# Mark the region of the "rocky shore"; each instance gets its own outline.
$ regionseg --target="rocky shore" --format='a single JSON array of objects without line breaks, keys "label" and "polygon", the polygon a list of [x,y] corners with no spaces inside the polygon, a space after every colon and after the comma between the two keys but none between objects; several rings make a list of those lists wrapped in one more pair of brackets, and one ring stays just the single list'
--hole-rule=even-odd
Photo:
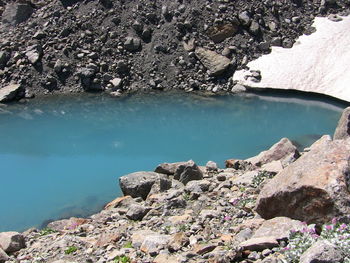
[{"label": "rocky shore", "polygon": [[350,262],[350,178],[349,173],[350,141],[348,128],[350,124],[350,108],[345,109],[332,139],[329,135],[325,135],[308,148],[301,152],[285,137],[266,151],[246,160],[231,159],[226,161],[226,169],[219,169],[216,163],[209,161],[205,167],[198,166],[192,161],[160,164],[153,172],[137,172],[120,177],[119,182],[124,195],[108,203],[102,211],[88,218],[70,218],[49,223],[43,230],[29,229],[23,233],[11,232],[0,233],[0,262],[12,263],[47,262],[62,263],[85,262],[143,262],[166,263],[195,262],[296,262],[309,263],[313,262],[346,263]]},{"label": "rocky shore", "polygon": [[[235,70],[245,68],[248,62],[262,55],[270,52],[272,46],[291,48],[298,37],[304,33],[311,34],[314,30],[312,24],[314,17],[348,13],[350,4],[348,0],[247,1],[243,0],[233,1],[222,0],[218,1],[187,0],[167,1],[129,0],[48,0],[0,0],[1,23],[0,28],[0,101],[32,97],[39,94],[60,93],[87,91],[106,91],[115,96],[141,89],[163,89],[204,90],[212,92],[229,91],[238,92],[245,91],[244,87],[235,84],[231,77]],[[259,80],[259,72],[252,72],[252,77]]]}]

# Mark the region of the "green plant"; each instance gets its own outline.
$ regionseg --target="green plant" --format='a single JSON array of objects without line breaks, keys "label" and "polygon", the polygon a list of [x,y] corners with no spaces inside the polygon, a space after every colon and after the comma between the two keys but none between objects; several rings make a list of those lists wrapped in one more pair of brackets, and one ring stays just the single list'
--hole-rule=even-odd
[{"label": "green plant", "polygon": [[79,249],[75,246],[70,246],[63,252],[68,255],[73,253],[77,251]]},{"label": "green plant", "polygon": [[343,223],[339,223],[336,219],[333,219],[331,224],[327,224],[322,227],[322,230],[320,236],[316,233],[314,225],[306,226],[301,230],[295,231],[291,231],[289,238],[289,242],[287,246],[280,249],[280,252],[284,254],[285,260],[282,262],[294,263],[298,263],[302,254],[318,240],[326,240],[332,244],[340,250],[345,256],[344,263],[350,263],[350,256],[348,255],[350,250],[350,226]]},{"label": "green plant", "polygon": [[133,248],[132,243],[131,241],[127,241],[124,245],[123,247],[126,248]]},{"label": "green plant", "polygon": [[185,201],[189,201],[190,199],[190,194],[186,193],[183,193],[183,197]]},{"label": "green plant", "polygon": [[265,171],[259,171],[258,174],[253,177],[251,186],[255,188],[258,188],[265,180],[273,178],[275,175],[275,173],[273,173]]},{"label": "green plant", "polygon": [[130,263],[131,261],[129,257],[124,255],[125,256],[117,256],[114,260],[115,263]]},{"label": "green plant", "polygon": [[48,228],[43,228],[39,233],[40,236],[43,236],[57,232],[57,231],[53,229],[46,227]]},{"label": "green plant", "polygon": [[185,231],[189,230],[190,226],[189,228],[189,225],[185,224],[181,224],[180,226],[179,224],[178,230],[182,232],[187,232]]}]

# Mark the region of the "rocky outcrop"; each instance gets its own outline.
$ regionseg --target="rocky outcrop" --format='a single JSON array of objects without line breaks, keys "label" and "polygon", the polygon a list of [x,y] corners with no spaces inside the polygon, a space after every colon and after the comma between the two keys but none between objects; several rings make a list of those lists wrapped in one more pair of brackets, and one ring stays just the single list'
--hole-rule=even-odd
[{"label": "rocky outcrop", "polygon": [[350,134],[350,107],[349,107],[345,109],[344,110],[339,121],[333,137],[334,140],[338,140],[345,139],[349,138]]},{"label": "rocky outcrop", "polygon": [[274,161],[281,161],[281,163],[285,166],[294,161],[300,156],[300,154],[297,149],[290,140],[286,138],[282,138],[281,140],[272,146],[269,150],[261,152],[260,154],[254,157],[245,160],[257,166],[261,166],[265,164],[270,163]]},{"label": "rocky outcrop", "polygon": [[0,89],[0,102],[6,102],[14,100],[23,94],[21,94],[22,86],[19,84],[13,84],[4,87]]},{"label": "rocky outcrop", "polygon": [[171,180],[170,183],[166,175],[153,172],[136,172],[120,177],[119,180],[120,186],[122,191],[124,195],[129,195],[132,197],[140,197],[145,200],[150,192],[154,184],[159,184],[161,192],[169,189],[169,183],[171,187]]},{"label": "rocky outcrop", "polygon": [[210,75],[217,76],[218,76],[224,73],[226,69],[230,66],[231,61],[227,58],[224,56],[220,55],[213,51],[202,48],[196,48],[195,53],[198,58],[201,62],[208,70]]},{"label": "rocky outcrop", "polygon": [[309,152],[305,154],[278,174],[263,187],[257,201],[256,210],[263,218],[267,219],[279,216],[284,216],[308,222],[321,223],[327,221],[336,216],[349,213],[350,209],[349,205],[350,199],[349,189],[347,183],[349,175],[350,140],[340,141],[341,140],[331,141],[330,136],[324,136],[311,147]]},{"label": "rocky outcrop", "polygon": [[21,234],[17,232],[3,232],[1,233],[0,234],[0,246],[6,253],[10,253],[15,252],[25,247],[25,243],[24,236]]},{"label": "rocky outcrop", "polygon": [[199,180],[203,179],[203,174],[199,167],[191,160],[178,166],[174,175],[174,179],[178,180],[185,185],[189,182],[193,180]]}]

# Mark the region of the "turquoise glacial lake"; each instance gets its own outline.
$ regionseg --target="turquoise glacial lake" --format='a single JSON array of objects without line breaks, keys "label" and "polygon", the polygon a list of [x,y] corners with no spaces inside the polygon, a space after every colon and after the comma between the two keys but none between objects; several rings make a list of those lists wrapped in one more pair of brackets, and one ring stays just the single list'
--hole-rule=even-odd
[{"label": "turquoise glacial lake", "polygon": [[32,100],[26,103],[17,103],[0,107],[0,231],[24,230],[30,227],[40,227],[51,220],[76,216],[87,216],[100,210],[104,204],[121,195],[118,183],[118,177],[132,172],[144,170],[153,170],[159,163],[192,160],[201,165],[205,165],[208,160],[213,160],[222,168],[226,159],[251,157],[268,148],[283,137],[287,137],[296,142],[301,148],[308,146],[323,134],[333,134],[342,110],[348,105],[313,98],[307,99],[301,96],[281,97],[272,95],[264,96],[222,96],[208,97],[179,93],[145,93],[117,99],[99,94],[84,94],[72,96],[49,96]]}]

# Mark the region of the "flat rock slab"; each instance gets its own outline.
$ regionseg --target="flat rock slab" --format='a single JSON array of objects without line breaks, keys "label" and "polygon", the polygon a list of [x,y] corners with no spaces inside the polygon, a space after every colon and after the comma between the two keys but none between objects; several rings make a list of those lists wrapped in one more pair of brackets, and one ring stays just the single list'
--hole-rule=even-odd
[{"label": "flat rock slab", "polygon": [[0,102],[7,102],[12,100],[16,98],[17,95],[21,88],[21,85],[19,84],[13,84],[4,87],[0,89]]},{"label": "flat rock slab", "polygon": [[218,76],[224,73],[225,71],[229,66],[231,61],[227,58],[213,51],[206,49],[202,48],[198,48],[194,51],[196,55],[200,61],[208,70],[210,74],[214,76]]},{"label": "flat rock slab", "polygon": [[347,32],[350,27],[350,16],[344,18],[339,22],[334,22],[326,18],[322,18],[316,17],[313,26],[317,28],[317,31],[309,36],[304,35],[300,37],[291,49],[286,49],[279,47],[272,47],[271,53],[247,64],[250,70],[260,70],[262,78],[259,83],[254,82],[253,80],[245,77],[250,74],[249,70],[242,70],[235,72],[233,79],[239,81],[240,84],[256,88],[265,88],[295,90],[324,94],[350,102],[350,89],[347,87],[350,82],[350,34]]},{"label": "flat rock slab", "polygon": [[261,251],[265,249],[268,249],[279,246],[279,244],[275,238],[273,237],[261,237],[257,238],[252,238],[248,240],[241,243],[240,244],[239,246],[244,250]]},{"label": "flat rock slab", "polygon": [[303,229],[306,226],[301,221],[295,220],[285,217],[277,217],[272,219],[264,221],[262,224],[256,231],[252,237],[253,238],[269,237],[273,236],[276,240],[280,240],[287,239],[291,230],[295,230],[294,231]]}]

